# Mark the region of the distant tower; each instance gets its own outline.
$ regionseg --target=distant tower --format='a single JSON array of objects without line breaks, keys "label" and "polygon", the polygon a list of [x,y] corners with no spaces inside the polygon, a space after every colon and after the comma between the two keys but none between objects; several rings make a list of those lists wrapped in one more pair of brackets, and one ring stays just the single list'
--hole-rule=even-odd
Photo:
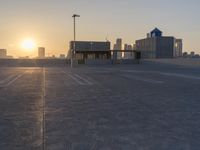
[{"label": "distant tower", "polygon": [[151,37],[150,33],[147,33],[147,38],[151,38]]},{"label": "distant tower", "polygon": [[[122,50],[122,39],[119,38],[116,40],[116,44],[114,46],[114,50]],[[118,52],[117,55],[117,59],[122,59],[122,52]]]},{"label": "distant tower", "polygon": [[133,46],[128,44],[125,44],[124,47],[124,59],[132,59],[133,57],[133,53],[131,52],[126,52],[126,50],[133,50]]},{"label": "distant tower", "polygon": [[182,55],[183,44],[182,39],[175,39],[175,55],[174,53],[175,56],[173,57],[181,57]]},{"label": "distant tower", "polygon": [[157,28],[156,28],[152,31],[151,31],[150,35],[151,33],[151,37],[162,37],[162,31],[161,31]]},{"label": "distant tower", "polygon": [[45,48],[43,47],[38,47],[38,58],[45,58]]},{"label": "distant tower", "polygon": [[120,38],[116,40],[116,50],[122,50],[122,38],[121,40]]}]

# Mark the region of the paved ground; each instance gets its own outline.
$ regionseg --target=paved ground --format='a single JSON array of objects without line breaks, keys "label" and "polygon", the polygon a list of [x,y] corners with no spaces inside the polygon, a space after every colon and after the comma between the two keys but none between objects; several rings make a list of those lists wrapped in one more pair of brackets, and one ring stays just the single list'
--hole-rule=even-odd
[{"label": "paved ground", "polygon": [[169,64],[176,65],[185,66],[192,67],[197,66],[195,67],[200,67],[200,58],[175,58],[173,59],[148,59],[142,60],[145,64],[145,62],[150,63],[160,63]]},{"label": "paved ground", "polygon": [[118,66],[86,67],[82,67],[74,69],[66,68],[0,68],[0,149],[3,150],[107,150],[199,150],[200,144],[200,68],[192,68],[180,67],[173,65],[166,65],[144,64],[142,65]]}]

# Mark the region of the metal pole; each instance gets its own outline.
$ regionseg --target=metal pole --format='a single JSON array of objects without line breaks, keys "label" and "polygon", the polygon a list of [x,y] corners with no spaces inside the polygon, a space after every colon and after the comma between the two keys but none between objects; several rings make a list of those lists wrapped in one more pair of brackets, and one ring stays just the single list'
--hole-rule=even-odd
[{"label": "metal pole", "polygon": [[73,68],[73,62],[76,50],[76,17],[80,17],[80,15],[75,14],[72,16],[74,19],[74,36],[73,49],[71,51],[71,68]]},{"label": "metal pole", "polygon": [[75,46],[76,44],[75,45],[76,39],[76,28],[75,30],[76,26],[76,21],[75,23],[76,19],[75,21],[76,16],[74,15],[73,14],[74,24],[74,38],[73,47],[71,51],[71,68],[73,68],[73,62],[75,50]]}]

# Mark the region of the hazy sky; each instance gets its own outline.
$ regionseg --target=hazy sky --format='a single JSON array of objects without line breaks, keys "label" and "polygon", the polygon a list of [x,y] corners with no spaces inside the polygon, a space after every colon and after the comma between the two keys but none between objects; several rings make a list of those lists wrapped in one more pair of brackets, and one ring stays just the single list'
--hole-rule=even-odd
[{"label": "hazy sky", "polygon": [[4,48],[8,49],[8,53],[15,56],[24,56],[28,55],[33,56],[37,56],[37,50],[29,52],[21,49],[21,44],[24,39],[31,38],[35,40],[38,46],[44,46],[47,50],[47,54],[51,55],[54,54],[66,53],[69,41],[73,39],[73,26],[72,17],[73,13],[77,13],[82,16],[77,21],[77,40],[106,40],[106,38],[112,42],[114,42],[116,38],[121,37],[124,43],[134,43],[136,39],[144,38],[149,31],[156,27],[160,28],[164,33],[164,35],[174,36],[178,38],[182,38],[184,41],[184,51],[195,51],[200,53],[200,22],[199,18],[200,12],[199,8],[200,4],[200,0],[0,0],[0,11],[1,9],[0,18],[1,18],[0,23],[1,24],[0,31],[1,34],[0,39],[0,48]]}]

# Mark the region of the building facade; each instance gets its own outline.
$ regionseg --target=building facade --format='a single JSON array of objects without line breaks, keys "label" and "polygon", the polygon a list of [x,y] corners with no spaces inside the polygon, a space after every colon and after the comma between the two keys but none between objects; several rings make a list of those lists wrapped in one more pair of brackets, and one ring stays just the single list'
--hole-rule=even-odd
[{"label": "building facade", "polygon": [[134,53],[129,51],[133,50],[133,46],[128,44],[125,44],[124,47],[124,59],[133,59],[134,57]]},{"label": "building facade", "polygon": [[67,58],[69,58],[71,57],[71,53],[74,49],[74,58],[78,60],[89,60],[106,59],[111,59],[111,54],[110,47],[111,43],[109,41],[105,42],[89,41],[76,41],[75,44],[75,49],[74,46],[74,41],[71,41],[70,44],[70,51],[69,49]]},{"label": "building facade", "polygon": [[[123,50],[122,44],[122,40],[123,39],[119,38],[116,40],[116,44],[114,44],[113,50],[117,50],[118,51]],[[122,59],[122,52],[117,52],[117,59]]]},{"label": "building facade", "polygon": [[182,39],[175,39],[175,50],[174,57],[182,57],[183,55],[183,44]]},{"label": "building facade", "polygon": [[[168,36],[162,36],[162,31],[160,31],[160,30],[156,28],[148,34],[147,38],[139,40],[136,41],[136,50],[137,50],[141,52],[141,58],[149,58],[147,59],[156,58],[173,58],[176,54],[176,50],[175,45],[176,47],[176,40],[175,38],[171,36],[167,37]],[[179,51],[182,51],[182,48],[179,44]]]},{"label": "building facade", "polygon": [[38,47],[38,58],[40,59],[44,59],[45,57],[45,48],[43,47]]}]

